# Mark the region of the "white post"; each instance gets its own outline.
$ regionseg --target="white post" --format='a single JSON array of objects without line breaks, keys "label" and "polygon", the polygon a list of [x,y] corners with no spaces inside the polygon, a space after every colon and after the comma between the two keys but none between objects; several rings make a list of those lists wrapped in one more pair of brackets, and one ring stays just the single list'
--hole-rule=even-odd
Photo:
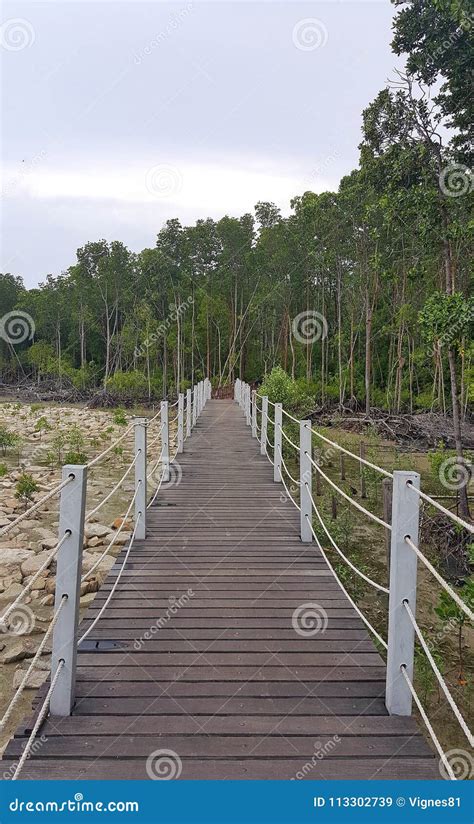
[{"label": "white post", "polygon": [[237,402],[241,401],[240,400],[240,379],[236,378],[234,385],[234,400]]},{"label": "white post", "polygon": [[197,405],[198,401],[197,394],[197,385],[194,385],[193,389],[193,393],[192,400],[193,400],[192,407],[192,425],[193,429],[196,424],[197,418]]},{"label": "white post", "polygon": [[169,426],[168,405],[168,401],[161,401],[161,417],[162,431],[161,435],[162,449],[163,482],[168,482],[170,474],[169,469]]},{"label": "white post", "polygon": [[275,415],[274,422],[275,420],[274,427],[274,482],[281,482],[281,461],[282,439],[281,429],[282,425],[282,404],[276,402],[274,410]]},{"label": "white post", "polygon": [[252,390],[252,437],[257,439],[257,405],[256,390]]},{"label": "white post", "polygon": [[186,438],[190,437],[191,433],[192,423],[192,391],[189,387],[186,393]]},{"label": "white post", "polygon": [[389,713],[396,715],[411,715],[412,707],[412,696],[401,671],[401,667],[405,666],[408,677],[413,681],[414,647],[414,628],[402,602],[407,601],[413,613],[416,614],[417,556],[405,541],[407,535],[414,543],[418,545],[419,525],[419,497],[406,486],[409,480],[417,490],[420,486],[420,475],[414,472],[394,471],[393,476],[392,518],[390,561],[390,579],[387,664],[386,675],[386,706]]},{"label": "white post", "polygon": [[260,450],[262,455],[266,455],[267,430],[268,408],[268,397],[263,395],[262,400],[261,427],[261,448]]},{"label": "white post", "polygon": [[212,398],[212,384],[210,379],[208,378],[206,378],[207,384],[207,400],[213,399]]},{"label": "white post", "polygon": [[178,426],[177,433],[177,452],[182,454],[184,447],[184,394],[180,393],[178,397],[178,415],[177,422]]},{"label": "white post", "polygon": [[251,405],[250,401],[251,397],[251,392],[250,387],[247,383],[246,388],[246,423],[249,427],[251,424]]},{"label": "white post", "polygon": [[86,493],[87,466],[65,465],[62,471],[62,481],[66,480],[71,474],[75,478],[61,491],[58,538],[68,535],[60,549],[57,557],[55,613],[63,600],[63,595],[68,597],[63,604],[58,621],[53,631],[51,671],[53,677],[61,660],[65,661],[51,696],[50,711],[52,716],[66,716],[70,715],[75,699],[77,636],[79,614]]},{"label": "white post", "polygon": [[[147,448],[146,444],[147,438],[146,418],[136,417],[134,421],[135,445],[135,456],[138,456],[135,463],[135,489],[138,491],[135,499],[135,522],[137,526],[135,535],[137,539],[144,539],[146,535],[147,490]],[[163,410],[160,417],[163,423]]]},{"label": "white post", "polygon": [[312,507],[311,503],[312,481],[312,467],[310,462],[311,452],[311,422],[303,419],[300,423],[300,485],[300,533],[301,541],[307,543],[312,542],[312,535],[310,524],[312,521]]}]

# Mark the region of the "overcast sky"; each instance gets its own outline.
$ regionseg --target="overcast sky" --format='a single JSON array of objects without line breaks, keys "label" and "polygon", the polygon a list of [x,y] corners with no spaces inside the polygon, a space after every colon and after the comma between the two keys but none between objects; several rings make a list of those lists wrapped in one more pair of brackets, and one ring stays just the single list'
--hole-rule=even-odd
[{"label": "overcast sky", "polygon": [[21,275],[30,287],[74,263],[77,246],[98,238],[121,239],[134,251],[155,244],[156,234],[166,219],[177,216],[185,224],[201,217],[243,214],[259,200],[273,200],[288,214],[290,197],[308,190],[336,189],[340,178],[357,164],[362,111],[392,75],[397,62],[390,49],[393,8],[388,0],[352,0],[325,2],[199,2],[123,2],[119,0],[70,2],[19,2],[2,3],[0,37],[2,77],[2,219],[0,271]]}]

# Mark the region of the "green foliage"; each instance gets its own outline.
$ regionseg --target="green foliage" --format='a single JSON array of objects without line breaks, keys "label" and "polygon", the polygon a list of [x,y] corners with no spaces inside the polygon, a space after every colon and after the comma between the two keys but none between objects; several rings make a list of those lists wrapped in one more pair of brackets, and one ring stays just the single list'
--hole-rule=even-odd
[{"label": "green foliage", "polygon": [[12,432],[8,430],[5,426],[0,426],[0,449],[5,457],[8,449],[18,445],[20,441],[19,436]]},{"label": "green foliage", "polygon": [[115,425],[123,426],[127,425],[127,419],[125,411],[121,408],[117,408],[113,413],[113,421]]},{"label": "green foliage", "polygon": [[48,431],[52,428],[50,424],[45,416],[41,416],[36,422],[34,428],[35,431],[43,432],[44,431]]},{"label": "green foliage", "polygon": [[0,478],[6,476],[8,473],[8,468],[6,464],[4,463],[0,463]]},{"label": "green foliage", "polygon": [[15,497],[18,499],[23,501],[25,505],[25,509],[27,508],[34,495],[39,489],[38,485],[31,474],[23,473],[20,477],[15,488]]},{"label": "green foliage", "polygon": [[314,401],[308,392],[306,382],[293,380],[281,367],[274,367],[269,375],[267,375],[259,390],[259,395],[267,395],[271,403],[282,403],[285,409],[292,412],[301,414],[306,413],[313,409],[314,405]]},{"label": "green foliage", "polygon": [[130,398],[139,398],[145,396],[148,390],[148,386],[146,376],[140,372],[131,370],[130,372],[124,372],[118,371],[106,381],[106,389],[110,392],[119,396]]},{"label": "green foliage", "polygon": [[462,339],[468,335],[474,320],[474,297],[467,301],[459,291],[450,295],[435,291],[427,300],[419,315],[419,321],[423,336],[430,345],[437,344],[442,346],[451,347],[460,343]]},{"label": "green foliage", "polygon": [[87,463],[87,456],[84,452],[71,450],[66,453],[64,457],[64,464],[69,464],[82,465]]}]

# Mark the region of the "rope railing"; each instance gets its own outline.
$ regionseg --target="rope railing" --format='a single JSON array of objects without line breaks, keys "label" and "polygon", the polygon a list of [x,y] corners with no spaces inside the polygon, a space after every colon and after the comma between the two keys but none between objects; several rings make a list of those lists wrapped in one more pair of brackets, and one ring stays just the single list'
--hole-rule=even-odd
[{"label": "rope railing", "polygon": [[474,535],[474,525],[468,522],[446,508],[430,496],[418,489],[409,481],[407,481],[407,487],[421,498],[432,506],[440,511],[447,516],[454,522]]},{"label": "rope railing", "polygon": [[0,529],[0,538],[7,534],[24,520],[29,518],[29,516],[38,510],[47,502],[63,490],[74,478],[73,473],[67,478],[57,485],[46,495],[26,510],[11,522]]},{"label": "rope railing", "polygon": [[379,466],[359,456],[343,447],[339,444],[327,438],[315,429],[309,426],[308,427],[313,435],[314,435],[338,450],[351,457],[358,462],[384,475],[385,477],[392,478],[393,474]]},{"label": "rope railing", "polygon": [[112,489],[102,501],[92,510],[87,513],[85,517],[86,524],[110,499],[118,490],[122,485],[125,480],[128,476],[135,465],[142,450],[138,450],[135,456],[129,465],[126,471]]},{"label": "rope railing", "polygon": [[66,531],[61,539],[51,551],[35,573],[29,578],[22,591],[8,607],[0,618],[0,629],[5,626],[8,618],[15,610],[31,590],[34,584],[44,571],[49,566],[70,534],[70,531]]},{"label": "rope railing", "polygon": [[279,451],[281,463],[284,468],[286,473],[292,482],[294,484],[299,487],[301,485],[300,481],[294,478],[289,471],[283,456],[281,448],[280,447],[278,451]]},{"label": "rope railing", "polygon": [[474,737],[456,703],[434,659],[407,600],[403,600],[403,604],[422,648],[426,655],[438,682],[471,747],[474,747]]},{"label": "rope railing", "polygon": [[65,665],[64,659],[60,659],[57,666],[54,677],[52,678],[51,683],[30,735],[27,741],[12,778],[12,780],[17,780],[26,760],[28,759],[32,746],[36,738],[37,734],[43,723],[47,715],[49,708],[52,694],[55,688],[61,672]]},{"label": "rope railing", "polygon": [[407,534],[404,539],[407,545],[410,546],[417,556],[436,579],[439,583],[455,602],[460,609],[467,615],[470,621],[474,621],[474,613],[445,580],[439,573],[409,536]]},{"label": "rope railing", "polygon": [[280,426],[279,429],[282,435],[289,444],[298,452],[299,452],[299,446],[294,443],[287,435],[284,431],[283,427]]},{"label": "rope railing", "polygon": [[400,671],[415,702],[435,747],[446,770],[451,780],[457,780],[455,776],[449,761],[439,741],[418,695],[411,680],[408,675],[406,665],[400,665]]},{"label": "rope railing", "polygon": [[41,641],[35,654],[31,660],[27,669],[21,681],[0,722],[0,730],[3,729],[9,720],[22,694],[28,683],[30,677],[35,668],[56,625],[59,619],[61,611],[67,600],[67,596],[63,595],[59,605]]},{"label": "rope railing", "polygon": [[372,520],[390,531],[392,526],[365,508],[339,487],[325,474],[316,461],[306,452],[308,459],[312,465],[330,486],[349,502],[353,506]]},{"label": "rope railing", "polygon": [[127,428],[123,434],[110,445],[101,453],[96,456],[85,465],[89,469],[96,465],[98,463],[108,454],[121,443],[132,430],[133,428],[133,424]]},{"label": "rope railing", "polygon": [[124,528],[136,499],[138,492],[138,485],[133,496],[126,512],[122,519],[119,527],[114,534],[111,540],[106,548],[88,571],[81,577],[81,583],[85,581],[95,570],[101,563],[117,540]]}]

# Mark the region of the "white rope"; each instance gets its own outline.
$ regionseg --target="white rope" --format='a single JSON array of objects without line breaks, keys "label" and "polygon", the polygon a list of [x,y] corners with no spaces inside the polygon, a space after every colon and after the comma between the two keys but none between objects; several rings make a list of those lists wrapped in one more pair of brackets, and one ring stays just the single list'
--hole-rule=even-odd
[{"label": "white rope", "polygon": [[268,460],[272,466],[274,466],[274,462],[268,453],[268,452],[265,446],[265,453]]},{"label": "white rope", "polygon": [[49,709],[50,699],[58,679],[60,673],[65,663],[62,658],[58,663],[57,669],[46,696],[36,721],[29,738],[26,744],[13,776],[12,779],[16,781],[28,757],[32,745]]},{"label": "white rope", "polygon": [[147,427],[151,425],[152,424],[154,420],[160,416],[161,412],[161,406],[160,408],[156,414],[151,418],[147,420],[146,425]]},{"label": "white rope", "polygon": [[279,425],[279,430],[280,428],[281,433],[288,443],[298,452],[299,452],[299,446],[296,445],[286,434],[283,429],[281,425]]},{"label": "white rope", "polygon": [[105,450],[90,461],[85,465],[89,469],[94,466],[106,455],[118,445],[130,432],[133,428],[133,424],[127,428],[124,433]]},{"label": "white rope", "polygon": [[126,565],[135,536],[138,525],[141,515],[139,512],[138,515],[123,562],[107,599],[94,620],[82,637],[78,640],[78,645],[82,643],[87,637],[95,626],[102,616],[110,601],[120,580],[123,571]]},{"label": "white rope", "polygon": [[150,449],[160,438],[163,430],[164,424],[162,424],[157,434],[147,445],[147,449]]},{"label": "white rope", "polygon": [[290,498],[296,508],[301,512],[301,508],[297,503],[289,491],[282,474],[280,470],[280,478],[289,498]]},{"label": "white rope", "polygon": [[128,467],[126,471],[121,478],[117,483],[113,489],[108,494],[93,510],[86,514],[85,522],[87,523],[102,507],[113,495],[117,491],[129,474],[134,466],[137,460],[139,455],[141,454],[141,450],[139,449],[136,454],[133,460]]},{"label": "white rope", "polygon": [[287,466],[284,460],[282,452],[281,447],[278,447],[280,455],[281,462],[288,476],[293,483],[298,486],[301,486],[301,483],[293,477],[289,471]]},{"label": "white rope", "polygon": [[58,608],[54,615],[52,620],[49,625],[44,636],[41,641],[35,654],[31,661],[27,670],[13,697],[0,722],[0,730],[4,728],[21,696],[27,684],[29,678],[35,667],[58,620],[62,608],[67,600],[67,595],[63,595]]},{"label": "white rope", "polygon": [[388,645],[375,629],[364,615],[351,597],[341,581],[334,568],[330,562],[314,530],[311,520],[306,516],[305,516],[307,520],[318,547],[325,561],[348,600],[361,619],[385,650],[388,650]]},{"label": "white rope", "polygon": [[408,601],[404,599],[403,603],[421,645],[425,653],[445,696],[453,711],[471,747],[474,747],[474,737],[454,700],[446,683],[438,668],[415,618]]},{"label": "white rope", "polygon": [[401,665],[400,669],[414,700],[436,748],[441,759],[451,780],[457,780],[454,773],[437,737],[419,698],[407,673],[405,665]]},{"label": "white rope", "polygon": [[56,555],[66,539],[71,534],[70,530],[67,530],[61,539],[49,554],[45,561],[41,565],[37,571],[32,576],[21,592],[9,606],[0,618],[0,628],[6,623],[6,620],[31,589],[35,582],[49,565]]},{"label": "white rope", "polygon": [[459,525],[466,529],[472,534],[474,534],[474,526],[461,518],[440,504],[435,500],[415,487],[411,481],[407,481],[408,488],[410,489],[431,505],[449,517]]},{"label": "white rope", "polygon": [[286,417],[299,425],[301,421],[290,414],[283,408],[282,407],[282,412]]},{"label": "white rope", "polygon": [[56,486],[45,496],[20,515],[13,521],[0,529],[0,537],[4,536],[25,519],[29,518],[29,516],[64,488],[76,477],[72,474]]},{"label": "white rope", "polygon": [[459,607],[468,617],[470,621],[474,621],[474,614],[465,603],[457,594],[437,571],[421,551],[408,536],[405,536],[405,541],[413,550],[423,563],[438,581],[440,584],[456,603]]},{"label": "white rope", "polygon": [[343,497],[356,508],[368,517],[380,525],[389,530],[392,529],[391,525],[387,523],[372,513],[361,505],[334,483],[321,469],[317,463],[311,457],[307,451],[305,453],[311,463],[326,481]]},{"label": "white rope", "polygon": [[346,563],[354,572],[373,587],[382,592],[389,594],[389,589],[377,583],[367,576],[352,563],[341,550],[334,540],[332,536],[328,530],[311,494],[310,499],[315,512],[321,525],[335,550],[336,550]]},{"label": "white rope", "polygon": [[136,498],[138,491],[138,485],[137,487],[131,501],[118,529],[114,534],[113,538],[98,559],[88,571],[88,572],[83,575],[81,579],[81,583],[87,579],[96,569],[107,554],[116,541],[123,529]]},{"label": "white rope", "polygon": [[163,453],[163,449],[162,449],[156,462],[149,474],[147,474],[147,480],[151,478],[156,470],[158,466],[161,461]]},{"label": "white rope", "polygon": [[332,441],[310,426],[306,426],[310,431],[322,440],[327,443],[351,457],[360,463],[365,465],[389,478],[393,477],[392,473],[365,459],[346,449],[337,443]]}]

